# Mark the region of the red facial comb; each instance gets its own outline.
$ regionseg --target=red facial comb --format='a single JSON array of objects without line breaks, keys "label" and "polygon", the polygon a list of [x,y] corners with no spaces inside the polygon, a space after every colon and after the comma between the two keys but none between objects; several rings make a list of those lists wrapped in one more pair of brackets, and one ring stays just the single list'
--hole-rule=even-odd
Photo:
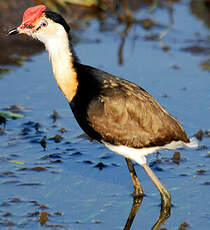
[{"label": "red facial comb", "polygon": [[41,16],[43,12],[46,8],[46,6],[44,5],[36,5],[38,6],[31,7],[27,9],[24,13],[22,23],[21,25],[28,24],[33,24],[34,21]]}]

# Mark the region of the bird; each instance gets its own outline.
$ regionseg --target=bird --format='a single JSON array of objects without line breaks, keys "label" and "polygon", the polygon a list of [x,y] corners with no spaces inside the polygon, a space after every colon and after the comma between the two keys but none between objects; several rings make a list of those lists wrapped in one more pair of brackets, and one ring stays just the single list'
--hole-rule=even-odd
[{"label": "bird", "polygon": [[51,62],[54,76],[58,86],[64,95],[79,125],[88,136],[102,144],[110,150],[125,157],[134,188],[133,197],[143,197],[144,193],[134,167],[133,161],[142,166],[153,182],[159,191],[161,196],[161,207],[171,207],[171,195],[160,181],[147,163],[146,156],[161,149],[173,149],[181,147],[190,146],[191,142],[181,124],[169,113],[145,90],[139,86],[129,81],[96,68],[81,63],[78,58],[72,45],[70,27],[61,15],[47,9],[46,5],[36,5],[25,10],[20,26],[8,31],[8,35],[25,34],[44,43]]}]

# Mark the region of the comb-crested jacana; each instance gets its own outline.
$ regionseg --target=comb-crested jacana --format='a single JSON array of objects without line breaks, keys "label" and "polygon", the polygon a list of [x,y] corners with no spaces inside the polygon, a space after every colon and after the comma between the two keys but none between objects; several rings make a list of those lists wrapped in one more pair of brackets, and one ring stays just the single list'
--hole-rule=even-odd
[{"label": "comb-crested jacana", "polygon": [[10,31],[9,35],[18,34],[26,34],[44,43],[49,53],[54,75],[58,85],[66,98],[78,123],[87,135],[101,143],[111,150],[125,157],[134,187],[134,196],[143,196],[143,191],[135,171],[132,160],[141,165],[159,190],[161,195],[162,207],[170,207],[171,203],[171,198],[169,193],[155,175],[147,164],[145,156],[160,149],[171,149],[190,145],[190,142],[183,128],[176,119],[172,116],[145,90],[131,82],[115,76],[96,68],[81,64],[75,54],[71,44],[70,28],[62,16],[54,12],[47,10],[44,5],[40,5],[26,9],[24,13],[22,22],[20,26]]}]

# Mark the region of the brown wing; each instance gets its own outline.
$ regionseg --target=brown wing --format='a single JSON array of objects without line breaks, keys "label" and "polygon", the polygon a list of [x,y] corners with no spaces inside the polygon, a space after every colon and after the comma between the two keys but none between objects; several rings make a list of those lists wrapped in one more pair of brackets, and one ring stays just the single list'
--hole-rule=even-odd
[{"label": "brown wing", "polygon": [[172,141],[176,141],[181,140],[188,143],[189,141],[184,130],[175,118],[174,118],[161,107],[149,93],[134,84],[121,79],[118,82],[117,78],[113,81],[109,79],[109,81],[104,80],[104,87],[97,99],[93,100],[89,106],[87,116],[87,118],[92,128],[102,136],[103,140],[116,145],[124,145],[137,148],[145,147],[160,146],[170,143]]}]

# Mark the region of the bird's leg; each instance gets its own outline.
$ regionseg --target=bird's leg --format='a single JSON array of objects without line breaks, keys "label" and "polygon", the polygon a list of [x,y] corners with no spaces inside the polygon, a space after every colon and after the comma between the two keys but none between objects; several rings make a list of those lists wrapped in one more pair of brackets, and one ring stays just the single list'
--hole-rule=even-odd
[{"label": "bird's leg", "polygon": [[133,198],[133,202],[132,207],[127,220],[123,230],[130,230],[132,224],[135,217],[142,202],[143,198],[144,197],[140,197],[137,199]]},{"label": "bird's leg", "polygon": [[153,182],[158,189],[161,195],[161,204],[162,210],[166,210],[166,212],[169,208],[170,210],[171,204],[171,197],[169,193],[159,180],[148,165],[145,163],[146,164],[142,164],[142,166]]},{"label": "bird's leg", "polygon": [[144,193],[136,173],[135,169],[131,160],[127,158],[126,159],[125,157],[126,161],[130,174],[133,184],[134,188],[133,197],[136,198],[143,197]]},{"label": "bird's leg", "polygon": [[169,218],[170,214],[170,207],[166,208],[161,208],[160,213],[160,215],[158,219],[154,225],[153,226],[151,230],[159,230],[161,225],[163,225],[168,218]]}]

